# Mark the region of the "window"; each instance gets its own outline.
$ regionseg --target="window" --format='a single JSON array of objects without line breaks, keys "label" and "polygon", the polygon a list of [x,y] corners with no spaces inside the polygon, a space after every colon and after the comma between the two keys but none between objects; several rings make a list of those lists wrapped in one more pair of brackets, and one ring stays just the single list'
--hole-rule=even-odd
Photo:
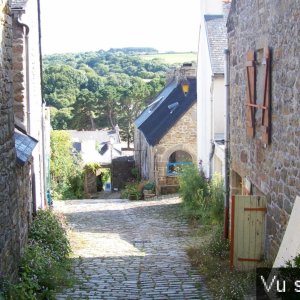
[{"label": "window", "polygon": [[184,151],[179,150],[174,152],[170,155],[169,160],[167,164],[167,176],[176,176],[182,172],[184,167],[188,165],[192,165],[192,158],[190,154]]}]

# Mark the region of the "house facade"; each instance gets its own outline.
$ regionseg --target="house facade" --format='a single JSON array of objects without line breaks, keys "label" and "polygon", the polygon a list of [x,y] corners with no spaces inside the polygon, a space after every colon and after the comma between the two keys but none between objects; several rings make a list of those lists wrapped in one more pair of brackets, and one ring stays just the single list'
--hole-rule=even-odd
[{"label": "house facade", "polygon": [[224,74],[224,51],[227,47],[227,33],[226,28],[227,12],[231,4],[220,1],[202,1],[201,8],[200,36],[199,41],[197,78],[198,112],[198,159],[201,163],[201,167],[206,177],[210,178],[215,173],[219,173],[224,176],[225,168],[224,164],[225,158],[224,148],[225,120],[225,97]]},{"label": "house facade", "polygon": [[[154,100],[142,113],[135,122],[135,162],[142,179],[155,182],[156,186],[156,193],[161,194],[177,191],[178,185],[176,170],[185,164],[193,163],[197,164],[197,152],[196,148],[197,140],[197,114],[196,71],[196,67],[192,65],[187,65],[182,67],[179,71],[177,70],[165,88],[156,96]],[[181,85],[180,74],[184,74],[185,78],[189,81],[189,92],[184,96]]]},{"label": "house facade", "polygon": [[[85,197],[89,197],[94,193],[103,189],[110,190],[118,190],[124,187],[122,183],[123,178],[132,178],[131,170],[133,161],[132,151],[125,147],[127,144],[122,142],[119,133],[119,128],[117,124],[113,130],[106,129],[89,131],[84,131],[68,130],[73,148],[73,153],[80,156],[83,165],[87,165],[96,163],[101,165],[101,168],[95,172],[87,168],[85,172],[85,182],[84,186],[85,192]],[[111,182],[103,183],[102,176],[102,168],[106,168],[110,169],[111,178]]]},{"label": "house facade", "polygon": [[300,71],[300,46],[299,42],[300,26],[300,0],[277,1],[269,0],[261,1],[233,0],[227,23],[230,66],[230,157],[231,164],[230,175],[231,194],[261,195],[266,197],[267,201],[265,245],[265,253],[269,259],[275,258],[287,226],[296,196],[300,195]]},{"label": "house facade", "polygon": [[10,274],[16,274],[18,256],[14,250],[20,248],[18,238],[19,233],[17,229],[19,224],[18,213],[18,206],[16,172],[16,152],[14,144],[14,121],[13,112],[12,79],[12,25],[9,2],[5,0],[1,0],[0,3],[1,8],[0,13],[1,35],[0,44],[1,42],[0,62],[1,66],[0,71],[0,91],[1,95],[0,108],[0,168],[1,172],[0,179],[0,277]]},{"label": "house facade", "polygon": [[15,123],[18,128],[33,138],[38,142],[32,153],[33,159],[29,169],[32,194],[33,210],[46,207],[46,194],[48,179],[50,143],[49,139],[50,133],[50,121],[49,112],[42,100],[41,81],[41,55],[40,36],[39,1],[27,0],[12,0],[13,48],[13,57],[12,55],[13,71],[14,109]]},{"label": "house facade", "polygon": [[85,131],[69,130],[68,132],[70,135],[71,141],[73,145],[73,149],[80,155],[84,165],[91,163],[98,163],[102,165],[110,165],[113,158],[122,156],[122,145],[119,133],[118,125],[114,130],[101,130]]},{"label": "house facade", "polygon": [[[0,105],[0,187],[0,277],[16,278],[20,256],[22,255],[27,239],[28,228],[31,221],[33,212],[45,200],[44,193],[39,191],[44,185],[45,178],[43,152],[38,152],[39,158],[34,157],[34,152],[38,151],[40,144],[43,144],[44,138],[35,134],[36,127],[30,132],[25,116],[30,117],[27,107],[18,103],[27,103],[34,102],[33,106],[37,105],[37,111],[33,109],[31,117],[41,120],[43,115],[42,110],[40,78],[40,66],[39,62],[40,56],[38,26],[38,12],[37,1],[28,1],[28,8],[25,1],[9,1],[1,0],[0,4],[1,8],[0,16],[1,22],[0,28],[1,32],[0,71],[1,82],[0,87],[1,98]],[[32,44],[36,44],[38,52],[30,52],[34,57],[38,55],[37,64],[32,60],[30,66],[25,54],[29,55],[29,44],[25,47],[25,33],[29,33],[25,24],[21,25],[22,16],[25,12],[30,14],[31,22],[37,22],[32,27]],[[25,85],[36,85],[36,94],[30,94]],[[42,129],[41,122],[33,120],[31,125]],[[35,96],[40,97],[34,103]]]}]

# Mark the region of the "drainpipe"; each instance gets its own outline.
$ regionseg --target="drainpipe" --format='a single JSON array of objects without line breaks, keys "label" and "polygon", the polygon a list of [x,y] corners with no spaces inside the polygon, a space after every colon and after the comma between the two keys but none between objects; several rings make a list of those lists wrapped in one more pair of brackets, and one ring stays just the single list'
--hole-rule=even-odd
[{"label": "drainpipe", "polygon": [[229,145],[230,133],[230,91],[229,86],[230,88],[229,79],[229,50],[225,48],[224,52],[225,58],[225,70],[224,74],[225,88],[225,115],[226,119],[225,130],[225,150],[224,148],[225,156],[225,169],[224,176],[225,174],[224,181],[225,190],[224,199],[224,238],[228,239],[229,235],[229,196],[230,192],[229,177],[230,172],[229,157],[229,150],[230,143]]},{"label": "drainpipe", "polygon": [[211,104],[210,111],[210,115],[211,113],[210,120],[210,138],[211,146],[209,156],[209,171],[208,178],[211,179],[213,174],[212,173],[213,168],[212,168],[214,152],[215,152],[214,135],[214,125],[213,106],[214,104],[213,99],[214,81],[214,76],[211,76],[210,98],[210,106]]},{"label": "drainpipe", "polygon": [[25,28],[25,72],[26,96],[25,94],[26,100],[26,110],[27,108],[26,117],[26,121],[27,119],[26,126],[27,132],[30,136],[31,131],[30,124],[30,115],[29,90],[29,79],[28,81],[29,75],[29,57],[28,44],[29,44],[28,40],[29,30],[29,26],[21,21],[21,14],[24,13],[24,10],[15,10],[16,14],[16,20],[17,24]]},{"label": "drainpipe", "polygon": [[50,167],[46,153],[46,126],[45,122],[46,102],[44,101],[43,92],[43,75],[42,56],[41,35],[41,13],[40,0],[37,0],[38,20],[38,34],[39,48],[40,74],[41,96],[42,101],[41,105],[42,113],[42,118],[41,122],[42,126],[41,130],[42,136],[42,151],[43,173],[43,180],[44,180],[43,184],[44,192],[43,190],[44,202],[42,198],[41,201],[41,206],[43,202],[45,207],[47,204],[47,190],[51,188],[48,185],[47,177],[48,175],[48,170],[45,170]]},{"label": "drainpipe", "polygon": [[[29,76],[29,26],[21,21],[21,16],[24,12],[24,10],[22,9],[14,9],[17,24],[25,28],[25,42],[24,40],[25,46],[25,74],[26,96],[25,94],[26,100],[26,126],[27,132],[30,136],[31,135],[31,131],[30,116],[31,115],[30,108],[30,103],[29,99],[30,95]],[[32,199],[33,215],[37,214],[36,213],[36,192],[35,188],[36,186],[36,182],[34,168],[33,164],[31,164],[30,170],[31,168],[32,184]]]},{"label": "drainpipe", "polygon": [[46,129],[45,118],[46,107],[45,106],[45,102],[43,102],[41,107],[42,113],[41,122],[42,146],[42,154],[43,174],[43,189],[44,189],[43,193],[44,199],[41,199],[41,207],[46,207],[48,203],[47,202],[47,191],[48,187],[47,176],[48,173],[46,169],[47,167],[45,146],[46,142],[46,137],[45,133]]}]

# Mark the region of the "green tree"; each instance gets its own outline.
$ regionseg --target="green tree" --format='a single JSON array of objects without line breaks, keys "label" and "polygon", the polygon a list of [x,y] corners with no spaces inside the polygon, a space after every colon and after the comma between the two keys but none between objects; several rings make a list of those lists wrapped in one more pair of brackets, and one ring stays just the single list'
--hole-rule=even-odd
[{"label": "green tree", "polygon": [[86,89],[82,89],[84,90],[81,90],[78,96],[77,96],[75,104],[73,105],[74,111],[73,118],[72,122],[73,128],[79,129],[94,130],[96,129],[95,123],[95,119],[97,114],[97,112],[99,109],[98,100],[96,94]]},{"label": "green tree", "polygon": [[118,115],[120,103],[119,102],[120,98],[120,94],[118,89],[115,86],[111,85],[106,85],[99,93],[99,102],[100,106],[103,111],[102,112],[101,117],[106,117],[107,121],[107,124],[113,128],[114,128],[117,123],[118,119]]},{"label": "green tree", "polygon": [[43,90],[47,104],[55,107],[60,108],[65,107],[71,105],[75,102],[77,95],[81,85],[87,81],[87,77],[85,72],[77,70],[67,65],[50,65],[45,68],[43,76],[44,83],[43,86]]},{"label": "green tree", "polygon": [[57,109],[54,107],[53,106],[50,110],[51,123],[52,127],[54,130],[63,129],[70,129],[72,118],[72,108],[66,107],[67,108]]},{"label": "green tree", "polygon": [[[50,140],[51,150],[50,171],[52,188],[54,192],[54,199],[62,199],[75,197],[79,199],[83,192],[82,167],[79,158],[75,157],[72,153],[72,145],[69,133],[66,131],[62,131],[51,131],[51,138]],[[77,187],[72,186],[73,181],[77,181]],[[74,193],[74,188],[76,188],[76,193]]]},{"label": "green tree", "polygon": [[120,120],[119,125],[121,129],[120,133],[123,139],[127,140],[127,144],[128,148],[133,139],[134,121],[140,112],[144,109],[145,105],[145,100],[150,94],[149,90],[146,83],[141,79],[136,77],[132,77],[130,86],[125,89],[123,89],[120,100],[121,111],[120,116]]},{"label": "green tree", "polygon": [[51,114],[51,124],[54,129],[91,129],[107,127],[113,127],[119,123],[122,137],[126,139],[128,143],[132,141],[133,121],[149,101],[164,85],[164,75],[168,65],[159,60],[144,60],[138,53],[156,52],[153,48],[120,48],[107,51],[101,50],[95,52],[73,53],[45,56],[43,62],[44,69],[43,76],[43,90],[46,103],[52,107]]}]

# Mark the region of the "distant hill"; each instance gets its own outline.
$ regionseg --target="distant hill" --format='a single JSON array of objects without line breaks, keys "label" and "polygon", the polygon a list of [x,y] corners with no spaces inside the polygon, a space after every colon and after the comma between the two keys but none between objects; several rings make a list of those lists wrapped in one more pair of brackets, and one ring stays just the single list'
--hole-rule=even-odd
[{"label": "distant hill", "polygon": [[164,63],[171,64],[171,65],[176,64],[180,64],[188,62],[197,62],[197,53],[195,52],[178,52],[180,53],[173,52],[169,52],[171,53],[167,53],[147,54],[143,54],[139,56],[143,59],[151,61],[152,60],[160,60]]},{"label": "distant hill", "polygon": [[154,49],[155,48],[145,47],[127,47],[123,48],[113,48],[109,49],[109,52],[122,52],[128,54],[153,54],[158,53],[158,50]]}]

